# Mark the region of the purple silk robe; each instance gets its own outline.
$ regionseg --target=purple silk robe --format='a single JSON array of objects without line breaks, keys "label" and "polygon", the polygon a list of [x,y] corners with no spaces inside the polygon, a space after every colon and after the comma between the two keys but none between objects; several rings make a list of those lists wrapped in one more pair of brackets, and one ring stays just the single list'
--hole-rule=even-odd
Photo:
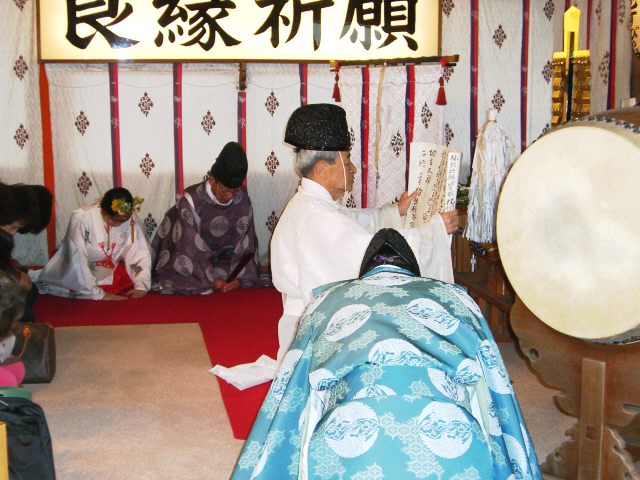
[{"label": "purple silk robe", "polygon": [[252,206],[246,188],[242,186],[234,197],[230,205],[224,206],[214,202],[206,190],[206,181],[188,187],[185,191],[193,200],[193,206],[186,196],[181,196],[176,204],[168,210],[151,244],[154,252],[153,289],[164,293],[197,294],[207,293],[212,290],[212,282],[217,278],[227,279],[229,275],[248,255],[252,257],[237,276],[240,280],[242,287],[251,286],[259,277],[257,238],[255,231]]}]

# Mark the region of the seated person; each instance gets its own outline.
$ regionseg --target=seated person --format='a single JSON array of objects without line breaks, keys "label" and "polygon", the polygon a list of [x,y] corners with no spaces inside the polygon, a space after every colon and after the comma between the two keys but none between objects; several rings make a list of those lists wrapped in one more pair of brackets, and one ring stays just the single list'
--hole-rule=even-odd
[{"label": "seated person", "polygon": [[258,279],[259,273],[257,245],[252,206],[246,189],[242,184],[246,176],[248,167],[246,155],[239,143],[229,142],[223,148],[205,180],[186,189],[175,205],[168,210],[152,242],[154,257],[153,284],[155,290],[171,294],[205,294],[217,290],[227,292],[242,286],[252,286]]},{"label": "seated person", "polygon": [[20,285],[28,291],[23,308],[22,322],[34,321],[33,306],[38,297],[38,291],[27,274],[27,268],[11,257],[14,245],[14,237],[16,233],[27,234],[38,234],[47,227],[50,219],[52,203],[52,196],[49,190],[41,185],[28,185],[20,184],[10,185],[0,184],[0,271],[10,274],[17,280]]},{"label": "seated person", "polygon": [[106,192],[100,202],[89,207],[81,208],[73,212],[62,245],[41,272],[37,284],[40,292],[67,297],[101,300],[114,300],[143,297],[150,288],[151,274],[151,255],[149,245],[142,229],[134,214],[143,200],[138,197],[134,198],[126,188],[115,188]]},{"label": "seated person", "polygon": [[14,324],[22,315],[26,292],[12,276],[0,271],[0,387],[15,387],[22,383],[25,375],[25,366],[21,359],[10,355],[15,344],[15,337],[11,331]]},{"label": "seated person", "polygon": [[459,286],[419,276],[419,266],[407,242],[396,230],[382,229],[372,238],[361,265],[360,278],[329,284],[316,290],[316,295],[305,311],[295,338],[270,389],[236,465],[231,479],[338,478],[373,478],[406,479],[416,478],[541,479],[537,459],[505,367],[487,324],[476,304]]}]

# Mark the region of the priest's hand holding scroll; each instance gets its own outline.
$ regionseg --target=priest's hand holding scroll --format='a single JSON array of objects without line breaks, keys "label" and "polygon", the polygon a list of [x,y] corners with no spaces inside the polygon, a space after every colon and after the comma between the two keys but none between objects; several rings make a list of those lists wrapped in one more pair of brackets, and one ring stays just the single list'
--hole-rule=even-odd
[{"label": "priest's hand holding scroll", "polygon": [[[439,213],[442,218],[445,228],[448,234],[454,233],[459,227],[458,213],[456,209],[445,212],[441,212]],[[403,192],[399,198],[397,203],[398,207],[398,211],[401,216],[405,216],[412,202],[418,197],[419,191],[416,190],[410,194],[407,192]]]},{"label": "priest's hand holding scroll", "polygon": [[455,209],[453,210],[439,213],[442,218],[445,227],[448,234],[452,234],[457,231],[459,227],[459,222],[458,213]]}]

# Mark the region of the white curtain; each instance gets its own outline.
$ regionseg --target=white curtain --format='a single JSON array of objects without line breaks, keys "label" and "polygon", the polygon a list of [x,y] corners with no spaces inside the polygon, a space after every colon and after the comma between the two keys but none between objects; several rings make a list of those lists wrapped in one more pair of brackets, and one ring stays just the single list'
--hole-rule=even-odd
[{"label": "white curtain", "polygon": [[[442,131],[446,133],[449,147],[462,152],[462,159],[460,171],[460,182],[465,183],[468,179],[470,172],[470,87],[470,70],[471,66],[470,53],[471,34],[470,29],[470,0],[458,0],[443,4],[442,25],[442,55],[459,55],[459,60],[455,66],[448,67],[444,76],[447,105],[443,107],[446,118]],[[438,138],[436,143],[445,143],[442,138]]]},{"label": "white curtain", "polygon": [[119,74],[120,161],[122,185],[132,193],[145,199],[138,214],[140,220],[144,222],[144,229],[150,241],[168,207],[174,203],[174,179],[175,175],[173,104],[173,70],[171,65],[163,64],[150,64],[131,66],[119,66]]},{"label": "white curtain", "polygon": [[330,66],[326,64],[309,64],[307,67],[307,103],[335,103],[333,96],[333,91],[335,80],[335,73],[331,71]]},{"label": "white curtain", "polygon": [[200,182],[211,167],[224,145],[230,141],[238,141],[238,90],[239,70],[237,64],[184,64],[182,82],[182,119],[184,187]]},{"label": "white curtain", "polygon": [[291,113],[300,106],[300,83],[299,68],[297,64],[252,64],[247,67],[247,118],[246,122],[247,152],[249,163],[248,186],[254,210],[256,231],[258,237],[261,262],[268,263],[268,248],[272,232],[285,204],[295,191],[299,181],[294,169],[292,148],[283,142],[286,123]]},{"label": "white curtain", "polygon": [[[528,83],[527,114],[527,139],[529,143],[537,138],[550,127],[551,118],[550,114],[552,106],[551,98],[552,86],[552,75],[553,69],[551,64],[555,41],[554,33],[557,22],[562,16],[562,9],[557,13],[557,8],[552,2],[553,8],[541,6],[534,2],[530,10],[529,21],[529,53],[527,79]],[[586,42],[586,30],[583,30],[584,36]],[[583,13],[581,20],[587,17]]]},{"label": "white curtain", "polygon": [[405,130],[406,110],[406,68],[401,66],[371,68],[371,80],[370,121],[373,135],[370,139],[370,145],[369,206],[378,206],[391,202],[405,190],[406,158],[407,139]]},{"label": "white curtain", "polygon": [[113,186],[109,73],[106,65],[76,65],[48,64],[47,69],[49,83],[53,145],[53,153],[55,165],[56,245],[59,245],[64,235],[72,211],[84,205],[92,204]]},{"label": "white curtain", "polygon": [[595,113],[607,110],[607,105],[609,78],[609,69],[611,68],[610,29],[611,1],[593,0],[593,4],[594,10],[591,16],[591,78],[592,82],[591,86],[592,90],[591,99],[591,112]]},{"label": "white curtain", "polygon": [[349,67],[341,69],[340,73],[339,84],[341,95],[341,101],[340,105],[345,109],[347,121],[352,137],[351,161],[356,166],[357,171],[351,196],[353,203],[352,205],[360,208],[364,206],[362,202],[362,181],[363,177],[362,156],[362,120],[362,69],[359,67]]},{"label": "white curtain", "polygon": [[616,61],[615,68],[616,72],[615,79],[615,100],[613,106],[616,109],[621,107],[621,102],[629,97],[630,88],[631,70],[633,51],[631,43],[629,39],[631,35],[631,24],[632,20],[629,2],[624,0],[618,0],[618,10],[616,18],[617,25],[615,43],[616,41]]},{"label": "white curtain", "polygon": [[479,2],[479,13],[478,106],[478,130],[486,120],[488,109],[495,109],[498,113],[497,120],[516,147],[520,145],[521,80],[522,16],[522,2],[515,2],[511,0],[494,0],[490,2]]},{"label": "white curtain", "polygon": [[414,124],[413,141],[430,143],[443,144],[444,116],[444,107],[436,104],[437,96],[439,88],[439,78],[443,73],[440,65],[417,65],[415,68],[415,100],[413,124]]}]

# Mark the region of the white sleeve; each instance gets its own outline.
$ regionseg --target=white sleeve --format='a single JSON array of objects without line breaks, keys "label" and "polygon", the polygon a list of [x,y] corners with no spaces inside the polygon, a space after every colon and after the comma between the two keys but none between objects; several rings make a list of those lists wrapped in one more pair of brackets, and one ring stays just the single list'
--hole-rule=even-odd
[{"label": "white sleeve", "polygon": [[70,219],[66,234],[59,249],[44,268],[39,278],[38,282],[46,285],[49,290],[55,295],[70,296],[98,300],[103,298],[104,292],[98,285],[89,265],[84,235],[86,228],[83,223],[79,212],[74,212]]},{"label": "white sleeve", "polygon": [[403,223],[396,204],[387,204],[377,208],[372,208],[360,209],[340,207],[340,211],[353,220],[365,230],[370,233],[373,234],[382,228],[393,228],[397,230],[402,228]]},{"label": "white sleeve", "polygon": [[409,229],[399,230],[402,235],[406,238],[409,244],[416,255],[421,271],[421,276],[427,277],[452,283],[454,281],[451,255],[450,240],[441,216],[437,213],[425,224],[417,228]]},{"label": "white sleeve", "polygon": [[364,253],[372,237],[374,232],[369,232],[349,216],[343,214],[341,210],[334,210],[306,216],[306,221],[299,240],[298,257],[298,285],[305,304],[310,302],[312,290],[317,287],[331,282],[350,279],[358,277],[360,267]]},{"label": "white sleeve", "polygon": [[134,241],[130,246],[124,258],[127,272],[133,281],[135,289],[140,290],[149,291],[151,284],[151,256],[149,244],[143,231],[140,227],[138,220],[133,223],[134,233]]}]

